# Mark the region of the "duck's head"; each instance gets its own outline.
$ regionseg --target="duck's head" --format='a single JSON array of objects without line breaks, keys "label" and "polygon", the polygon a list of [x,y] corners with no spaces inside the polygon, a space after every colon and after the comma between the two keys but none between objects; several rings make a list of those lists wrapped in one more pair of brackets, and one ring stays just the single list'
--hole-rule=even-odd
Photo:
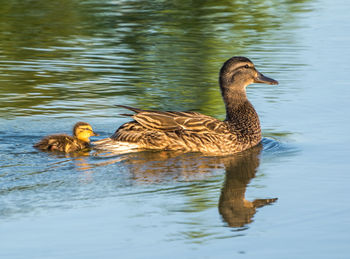
[{"label": "duck's head", "polygon": [[89,138],[92,136],[97,136],[100,134],[95,133],[92,129],[91,125],[85,122],[79,122],[77,123],[76,123],[73,129],[73,135],[78,139],[85,142],[90,142]]},{"label": "duck's head", "polygon": [[220,87],[223,92],[228,89],[233,90],[245,90],[245,87],[253,83],[263,83],[272,85],[276,85],[279,83],[275,80],[265,76],[256,69],[254,65],[249,59],[245,57],[241,57],[237,56],[238,57],[233,57],[226,61],[222,67],[220,71]]}]

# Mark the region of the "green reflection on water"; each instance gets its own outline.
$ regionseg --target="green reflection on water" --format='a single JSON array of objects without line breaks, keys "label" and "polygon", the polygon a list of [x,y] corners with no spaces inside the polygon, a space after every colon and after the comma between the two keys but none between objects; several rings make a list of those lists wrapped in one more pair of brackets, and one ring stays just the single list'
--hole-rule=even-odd
[{"label": "green reflection on water", "polygon": [[58,114],[68,117],[75,113],[85,112],[93,115],[98,110],[106,109],[116,103],[126,103],[141,107],[148,107],[166,109],[196,110],[223,118],[223,106],[217,84],[218,71],[223,61],[234,55],[253,55],[261,59],[267,58],[267,62],[274,59],[275,45],[295,40],[293,36],[277,41],[281,32],[298,25],[295,21],[298,13],[309,11],[306,1],[145,1],[61,1],[0,1],[0,58],[0,110],[3,117],[43,114],[48,116]]},{"label": "green reflection on water", "polygon": [[[0,101],[0,113],[2,118],[13,118],[20,116],[44,115],[50,118],[55,116],[70,117],[74,114],[89,114],[95,117],[115,116],[106,111],[115,104],[128,104],[143,108],[178,110],[194,110],[223,119],[225,115],[217,80],[219,68],[226,59],[234,55],[245,55],[251,57],[270,74],[279,69],[278,64],[269,65],[279,59],[279,47],[295,42],[295,36],[288,31],[298,26],[298,14],[310,10],[306,1],[120,1],[8,1],[0,0]],[[170,178],[183,170],[180,179],[192,176],[201,171],[204,180],[182,191],[186,201],[180,212],[199,213],[218,206],[212,192],[218,189],[220,184],[217,179],[211,180],[202,168],[189,163],[187,174],[183,163],[177,168],[172,164],[157,167],[153,164],[143,167],[149,158],[140,162],[140,170],[133,159],[133,182],[141,180],[159,181],[158,171],[169,171]],[[245,192],[234,192],[231,186],[244,191],[247,184],[255,175],[256,167],[249,168],[248,177],[236,180],[235,173],[237,167],[241,173],[247,164],[233,159],[226,167],[226,177],[220,202],[220,213],[229,226],[241,227],[251,222],[255,212],[255,207],[246,208],[250,203],[244,200]],[[181,232],[190,239],[202,239],[210,235],[208,230],[202,230]],[[215,165],[223,165],[215,159],[204,161],[205,169],[210,173]],[[285,136],[289,133],[273,132],[272,128],[267,134],[274,137]],[[94,168],[82,162],[80,166],[85,170]],[[278,96],[270,99],[278,103]],[[259,159],[253,155],[253,161]],[[234,204],[238,209],[232,210]],[[241,199],[236,199],[239,194]]]}]

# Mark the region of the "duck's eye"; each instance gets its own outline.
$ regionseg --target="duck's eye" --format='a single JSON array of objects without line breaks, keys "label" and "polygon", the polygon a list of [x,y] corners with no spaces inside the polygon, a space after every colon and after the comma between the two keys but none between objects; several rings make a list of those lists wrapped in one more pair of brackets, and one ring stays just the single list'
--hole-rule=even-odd
[{"label": "duck's eye", "polygon": [[249,68],[249,65],[246,64],[244,67],[245,68]]}]

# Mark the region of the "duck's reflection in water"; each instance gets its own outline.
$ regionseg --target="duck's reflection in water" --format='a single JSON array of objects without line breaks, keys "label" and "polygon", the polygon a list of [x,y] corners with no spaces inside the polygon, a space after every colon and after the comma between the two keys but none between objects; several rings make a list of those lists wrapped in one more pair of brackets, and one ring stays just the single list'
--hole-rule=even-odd
[{"label": "duck's reflection in water", "polygon": [[188,153],[169,151],[145,151],[141,152],[118,155],[118,153],[114,154],[110,152],[106,153],[95,153],[94,155],[104,159],[100,162],[94,164],[94,166],[113,166],[117,164],[119,165],[119,169],[129,174],[134,181],[134,183],[144,184],[174,181],[195,181],[205,179],[213,175],[221,174],[224,166],[222,162],[222,157],[208,157],[204,156],[199,153]]},{"label": "duck's reflection in water", "polygon": [[219,211],[225,221],[232,227],[241,227],[252,222],[252,218],[256,212],[256,208],[262,207],[275,202],[278,198],[264,199],[257,199],[251,202],[245,199],[245,194],[247,185],[255,176],[259,163],[259,156],[263,147],[259,145],[248,150],[225,159],[224,164],[225,162],[226,175],[219,201]]},{"label": "duck's reflection in water", "polygon": [[96,154],[101,158],[110,156],[110,158],[94,164],[94,167],[99,166],[117,165],[119,170],[129,173],[132,179],[134,184],[142,184],[157,183],[173,181],[198,181],[205,180],[214,175],[221,174],[225,167],[226,174],[219,200],[219,211],[225,221],[232,227],[241,227],[252,222],[252,220],[257,208],[276,202],[277,198],[265,199],[257,199],[251,202],[245,199],[245,194],[247,186],[251,180],[255,177],[257,169],[259,165],[259,157],[262,150],[262,144],[245,151],[228,156],[207,157],[197,153],[189,153],[185,154],[181,153],[163,151],[157,152],[141,152],[116,156],[112,154]]}]

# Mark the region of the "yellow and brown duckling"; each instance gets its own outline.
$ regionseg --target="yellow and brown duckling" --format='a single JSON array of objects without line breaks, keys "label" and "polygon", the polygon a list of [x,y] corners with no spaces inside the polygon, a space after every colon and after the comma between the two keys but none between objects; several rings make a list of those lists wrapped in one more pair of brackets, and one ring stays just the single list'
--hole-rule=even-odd
[{"label": "yellow and brown duckling", "polygon": [[60,134],[50,135],[45,137],[35,144],[34,147],[45,151],[59,151],[67,153],[83,150],[90,147],[90,137],[99,135],[93,131],[91,125],[85,122],[79,122],[74,125],[73,132],[73,137],[65,134]]},{"label": "yellow and brown duckling", "polygon": [[231,154],[245,150],[258,144],[261,140],[261,132],[259,118],[254,108],[247,98],[246,93],[246,86],[255,83],[263,83],[273,85],[279,84],[278,82],[265,76],[256,70],[255,66],[248,58],[242,57],[232,57],[224,63],[220,71],[219,78],[220,87],[226,110],[226,119],[222,121],[212,117],[195,112],[153,111],[140,109],[118,105],[132,111],[136,114],[130,115],[134,120],[126,123],[119,127],[111,137],[94,142],[95,148],[105,150],[119,152],[126,152],[142,150],[174,150],[186,152],[200,152],[208,154],[219,155]]}]

